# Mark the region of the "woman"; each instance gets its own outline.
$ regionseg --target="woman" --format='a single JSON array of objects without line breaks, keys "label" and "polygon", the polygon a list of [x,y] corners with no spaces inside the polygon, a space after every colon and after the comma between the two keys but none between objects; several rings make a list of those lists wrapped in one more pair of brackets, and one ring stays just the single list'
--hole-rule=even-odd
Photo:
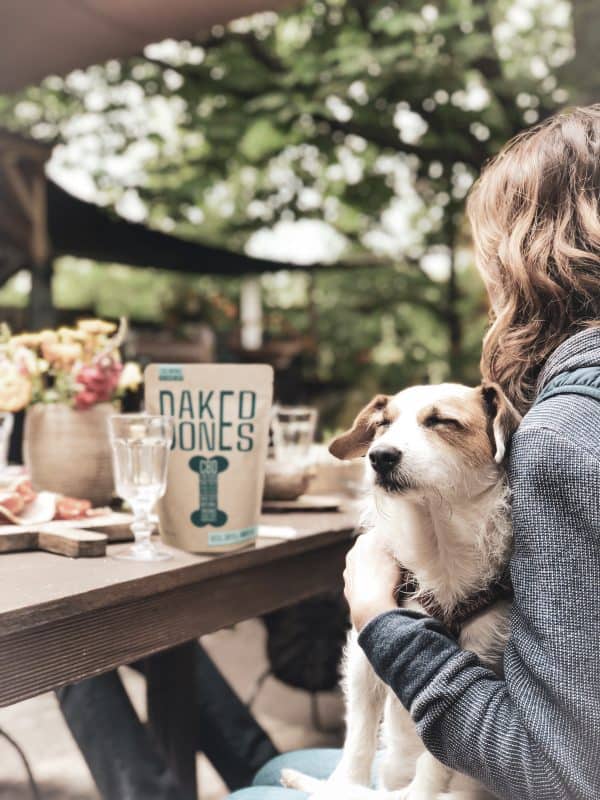
[{"label": "woman", "polygon": [[[452,637],[431,628],[427,617],[416,620],[395,607],[393,590],[397,577],[396,566],[363,535],[348,556],[345,578],[346,595],[362,647],[380,677],[390,685],[412,715],[426,746],[440,761],[483,782],[497,796],[506,800],[598,800],[600,791],[600,104],[551,118],[513,139],[484,171],[470,195],[468,211],[476,246],[477,263],[490,297],[493,321],[483,345],[482,373],[501,385],[511,400],[526,416],[514,437],[509,458],[509,476],[513,497],[514,551],[510,566],[516,594],[503,680],[484,668],[473,654],[462,650]],[[272,761],[255,779],[255,788],[235,793],[236,800],[294,800],[303,794],[260,784],[276,784],[283,765],[323,778],[332,772],[340,753],[314,750],[288,754]],[[554,381],[554,395],[535,405],[536,397]],[[568,383],[580,381],[578,388],[555,388],[558,375]]]}]

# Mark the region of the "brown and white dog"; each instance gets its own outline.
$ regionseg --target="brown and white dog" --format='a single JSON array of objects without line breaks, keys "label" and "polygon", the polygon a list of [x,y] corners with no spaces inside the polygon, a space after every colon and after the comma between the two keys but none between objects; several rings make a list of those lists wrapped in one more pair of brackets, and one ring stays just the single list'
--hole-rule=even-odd
[{"label": "brown and white dog", "polygon": [[[508,565],[512,540],[508,488],[503,463],[509,438],[519,423],[519,415],[496,385],[487,384],[474,388],[453,384],[411,387],[393,396],[378,395],[358,415],[351,430],[336,438],[330,445],[331,454],[343,460],[365,455],[369,489],[364,525],[382,539],[400,565],[411,573],[411,590],[400,602],[402,606],[437,615],[458,632],[461,647],[476,653],[486,665],[500,673],[503,651],[507,640],[510,599],[505,592],[495,592]],[[344,673],[347,731],[341,762],[329,780],[323,782],[289,769],[282,772],[282,783],[321,800],[443,800],[486,800],[492,796],[477,782],[442,765],[425,748],[410,717],[395,695],[379,680],[359,646],[354,630],[348,640]],[[379,764],[379,789],[368,789],[375,755],[380,746],[383,751]],[[378,736],[383,719],[381,742]]]}]

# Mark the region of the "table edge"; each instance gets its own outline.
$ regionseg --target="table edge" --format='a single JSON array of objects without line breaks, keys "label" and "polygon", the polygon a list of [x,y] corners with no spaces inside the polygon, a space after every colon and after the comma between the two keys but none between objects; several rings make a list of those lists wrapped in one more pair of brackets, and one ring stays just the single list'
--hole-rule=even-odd
[{"label": "table edge", "polygon": [[[0,642],[4,636],[102,608],[106,608],[126,602],[168,592],[193,583],[247,570],[257,565],[256,548],[250,548],[233,554],[229,553],[186,565],[162,573],[138,577],[111,585],[88,590],[57,599],[0,613]],[[339,527],[332,526],[316,533],[307,535],[297,539],[284,540],[273,546],[262,548],[260,563],[266,564],[314,550],[326,548],[341,538],[351,539],[355,534],[357,528],[346,520],[340,521]]]}]

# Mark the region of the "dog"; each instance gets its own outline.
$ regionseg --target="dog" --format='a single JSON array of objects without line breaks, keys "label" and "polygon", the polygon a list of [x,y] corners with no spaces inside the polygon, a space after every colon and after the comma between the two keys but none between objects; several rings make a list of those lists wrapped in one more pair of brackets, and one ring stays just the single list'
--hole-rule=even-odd
[{"label": "dog", "polygon": [[[411,387],[393,396],[378,395],[359,413],[351,429],[330,443],[330,452],[340,460],[366,456],[367,501],[362,525],[380,537],[403,570],[398,605],[437,616],[458,634],[460,646],[477,654],[483,663],[501,675],[512,596],[505,580],[512,542],[509,493],[504,464],[508,443],[521,418],[496,384],[486,383],[474,388],[456,384]],[[328,781],[320,781],[293,770],[282,770],[282,784],[323,800],[487,800],[493,797],[480,783],[442,765],[425,748],[406,709],[376,675],[357,642],[357,631],[351,631],[346,649],[343,685],[345,694],[347,731],[341,761]],[[369,788],[377,749],[383,750],[378,759],[378,789]],[[378,734],[383,719],[381,742]]]}]

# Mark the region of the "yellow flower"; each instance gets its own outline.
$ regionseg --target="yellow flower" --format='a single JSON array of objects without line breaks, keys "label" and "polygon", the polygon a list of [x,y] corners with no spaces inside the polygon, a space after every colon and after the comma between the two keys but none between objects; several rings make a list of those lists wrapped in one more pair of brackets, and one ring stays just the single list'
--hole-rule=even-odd
[{"label": "yellow flower", "polygon": [[58,335],[56,331],[48,329],[44,329],[38,333],[39,342],[42,344],[46,342],[56,342],[58,339]]},{"label": "yellow flower", "polygon": [[4,361],[0,363],[0,410],[11,412],[16,412],[21,410],[27,406],[31,400],[32,394],[32,385],[28,376],[20,371],[16,365],[9,362]]},{"label": "yellow flower", "polygon": [[67,327],[60,327],[56,333],[56,337],[54,341],[58,341],[70,343],[73,342],[84,342],[89,338],[88,335],[81,331]]},{"label": "yellow flower", "polygon": [[109,335],[116,331],[117,327],[116,324],[98,319],[85,319],[78,321],[77,326],[78,329],[93,335]]},{"label": "yellow flower", "polygon": [[25,332],[23,333],[11,336],[10,344],[16,347],[24,347],[37,348],[41,342],[41,334],[39,333]]},{"label": "yellow flower", "polygon": [[50,342],[42,346],[43,356],[50,364],[64,368],[70,368],[82,355],[82,348],[80,344],[75,342],[58,342],[54,343]]}]

